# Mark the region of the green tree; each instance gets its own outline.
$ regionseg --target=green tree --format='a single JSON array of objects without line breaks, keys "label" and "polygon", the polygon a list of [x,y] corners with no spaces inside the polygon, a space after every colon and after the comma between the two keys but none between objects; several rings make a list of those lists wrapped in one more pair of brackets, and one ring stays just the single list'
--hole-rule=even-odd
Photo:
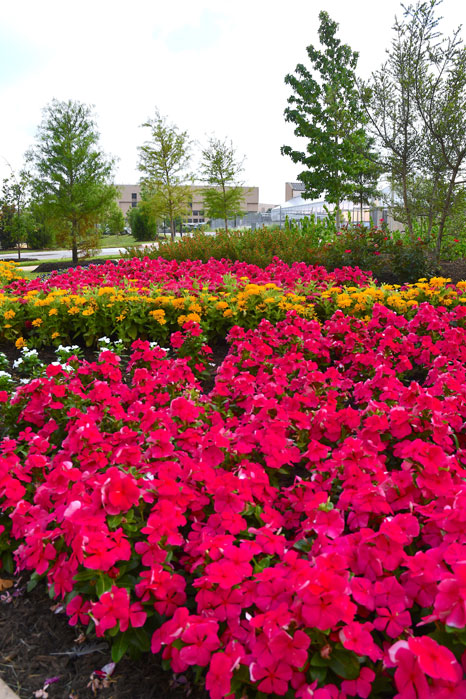
[{"label": "green tree", "polygon": [[15,216],[15,206],[2,199],[0,201],[0,245],[3,250],[7,250],[15,246],[14,229],[14,225],[13,221]]},{"label": "green tree", "polygon": [[228,230],[228,218],[239,215],[244,211],[244,190],[238,179],[239,174],[243,171],[244,158],[237,161],[236,152],[231,141],[211,137],[206,148],[202,152],[202,161],[200,166],[201,174],[201,180],[208,184],[202,191],[205,215],[208,218],[223,218],[226,232]]},{"label": "green tree", "polygon": [[48,220],[58,232],[57,240],[71,246],[73,263],[78,263],[78,249],[84,250],[87,254],[98,245],[97,225],[102,221],[111,203],[119,193],[110,182],[113,169],[113,160],[104,155],[99,146],[99,137],[90,107],[75,101],[60,102],[54,99],[44,110],[44,118],[38,129],[36,145],[29,151],[28,158],[34,169],[34,190]]},{"label": "green tree", "polygon": [[435,257],[439,260],[443,238],[448,230],[448,219],[459,205],[460,198],[456,196],[455,189],[463,177],[466,154],[466,115],[464,109],[466,98],[466,52],[458,35],[459,28],[449,37],[444,37],[438,29],[439,19],[435,11],[442,0],[426,0],[404,8],[403,20],[395,20],[394,28],[395,34],[387,61],[362,88],[366,109],[372,125],[372,130],[386,154],[386,169],[390,174],[394,193],[398,195],[393,211],[397,218],[404,223],[410,236],[414,238],[414,225],[420,218],[427,223],[427,239],[435,232]]},{"label": "green tree", "polygon": [[373,139],[367,136],[366,147],[365,151],[367,155],[361,162],[359,171],[356,172],[353,193],[351,197],[352,202],[359,205],[360,211],[360,220],[363,221],[363,214],[364,206],[370,205],[375,198],[379,198],[382,193],[378,187],[380,178],[384,171],[384,167],[377,151],[373,150]]},{"label": "green tree", "polygon": [[284,82],[292,88],[293,93],[288,99],[289,106],[285,109],[285,120],[296,124],[294,131],[296,136],[307,139],[308,143],[305,151],[295,149],[290,146],[283,146],[280,152],[291,157],[293,162],[305,165],[307,169],[299,174],[297,179],[305,185],[304,198],[316,198],[325,193],[326,201],[335,204],[337,229],[340,225],[339,204],[345,199],[353,200],[358,178],[366,166],[365,147],[366,143],[365,120],[356,83],[355,71],[359,55],[335,36],[339,25],[331,20],[327,12],[323,11],[319,13],[320,26],[318,32],[320,42],[323,47],[322,52],[311,45],[306,49],[314,71],[319,75],[318,81],[304,65],[298,64],[294,75],[287,75]]},{"label": "green tree", "polygon": [[142,196],[147,202],[151,201],[153,210],[157,212],[157,218],[164,217],[169,218],[171,238],[175,238],[175,219],[189,215],[190,188],[187,184],[191,179],[188,170],[190,159],[191,142],[186,131],[180,132],[176,126],[168,123],[166,119],[156,109],[154,119],[149,119],[142,126],[150,130],[150,138],[139,149],[139,162],[138,167],[141,173]]},{"label": "green tree", "polygon": [[133,237],[138,241],[146,241],[155,240],[157,233],[157,223],[152,216],[149,208],[142,200],[137,207],[128,209],[127,218]]},{"label": "green tree", "polygon": [[31,228],[33,224],[32,218],[27,208],[28,202],[30,198],[30,179],[28,173],[23,170],[17,176],[11,167],[11,176],[3,180],[2,191],[2,201],[3,219],[2,228],[4,241],[9,243],[9,246],[17,245],[18,260],[21,260],[21,246],[28,240],[28,232]]},{"label": "green tree", "polygon": [[103,230],[111,235],[119,235],[125,230],[125,218],[116,200],[113,200],[108,210],[105,215],[102,225]]}]

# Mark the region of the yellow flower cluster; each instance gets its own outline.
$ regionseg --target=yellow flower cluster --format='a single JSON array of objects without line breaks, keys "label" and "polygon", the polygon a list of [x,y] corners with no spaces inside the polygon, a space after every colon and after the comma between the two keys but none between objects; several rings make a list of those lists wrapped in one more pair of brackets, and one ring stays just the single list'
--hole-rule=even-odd
[{"label": "yellow flower cluster", "polygon": [[189,321],[199,323],[207,333],[222,333],[235,324],[255,328],[263,317],[275,323],[283,319],[289,310],[307,318],[328,318],[338,309],[349,315],[361,318],[371,318],[373,305],[379,303],[401,314],[413,315],[418,305],[423,302],[450,307],[466,303],[466,281],[453,286],[447,278],[436,277],[429,280],[423,279],[414,284],[355,287],[330,286],[319,294],[316,289],[298,293],[288,291],[272,283],[252,284],[246,279],[235,280],[227,279],[223,288],[213,293],[207,287],[196,290],[179,290],[175,293],[164,288],[136,289],[129,284],[124,288],[105,286],[98,288],[86,287],[75,293],[62,289],[53,289],[47,292],[32,290],[21,297],[5,292],[0,292],[0,339],[16,342],[25,341],[42,344],[55,340],[75,340],[83,337],[90,345],[101,335],[116,335],[126,341],[139,337],[166,340],[169,334]]},{"label": "yellow flower cluster", "polygon": [[23,278],[17,272],[17,264],[13,261],[0,261],[0,288],[14,281]]},{"label": "yellow flower cluster", "polygon": [[332,313],[335,307],[342,310],[347,314],[362,317],[370,312],[375,303],[382,304],[398,313],[410,315],[421,302],[428,302],[435,306],[441,305],[446,307],[466,302],[466,298],[463,294],[466,288],[466,282],[460,282],[455,286],[451,284],[451,278],[435,277],[429,280],[421,279],[417,283],[404,285],[388,285],[360,287],[348,287],[344,289],[337,287],[331,287],[321,294],[322,302],[326,315]]}]

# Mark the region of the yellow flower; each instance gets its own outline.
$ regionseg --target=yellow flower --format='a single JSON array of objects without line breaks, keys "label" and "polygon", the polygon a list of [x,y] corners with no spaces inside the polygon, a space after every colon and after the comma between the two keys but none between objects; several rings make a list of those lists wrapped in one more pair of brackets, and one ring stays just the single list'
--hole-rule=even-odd
[{"label": "yellow flower", "polygon": [[223,316],[226,317],[230,317],[234,314],[233,313],[231,309],[227,309],[223,312]]},{"label": "yellow flower", "polygon": [[20,337],[16,340],[15,345],[17,349],[20,349],[26,346],[27,343],[26,342],[23,337]]},{"label": "yellow flower", "polygon": [[54,332],[53,334],[52,332],[51,339],[55,339],[60,336],[60,333],[56,332]]},{"label": "yellow flower", "polygon": [[94,314],[94,309],[90,308],[89,308],[82,310],[82,315],[85,316],[89,316],[93,314]]},{"label": "yellow flower", "polygon": [[197,313],[189,313],[187,316],[187,320],[195,322],[200,322],[201,318]]},{"label": "yellow flower", "polygon": [[40,318],[36,318],[33,322],[32,320],[32,325],[35,327],[39,327],[43,322],[44,321]]},{"label": "yellow flower", "polygon": [[16,314],[14,310],[10,309],[12,310],[8,310],[3,314],[5,319],[8,320],[14,318]]},{"label": "yellow flower", "polygon": [[216,306],[217,309],[220,310],[226,309],[228,307],[228,303],[224,301],[221,301],[217,303]]},{"label": "yellow flower", "polygon": [[76,314],[80,312],[80,309],[76,306],[72,306],[69,310],[68,308],[68,313],[72,315]]},{"label": "yellow flower", "polygon": [[155,310],[149,312],[149,313],[159,324],[163,325],[167,322],[165,318],[165,311],[162,309],[157,309]]},{"label": "yellow flower", "polygon": [[344,293],[337,295],[337,303],[338,307],[343,308],[350,306],[351,306],[351,299],[348,294]]},{"label": "yellow flower", "polygon": [[53,308],[49,310],[48,315],[50,316],[57,315],[58,312],[56,308]]},{"label": "yellow flower", "polygon": [[127,314],[124,313],[120,314],[120,315],[116,317],[116,321],[120,321],[119,322],[123,321],[126,316],[126,315]]}]

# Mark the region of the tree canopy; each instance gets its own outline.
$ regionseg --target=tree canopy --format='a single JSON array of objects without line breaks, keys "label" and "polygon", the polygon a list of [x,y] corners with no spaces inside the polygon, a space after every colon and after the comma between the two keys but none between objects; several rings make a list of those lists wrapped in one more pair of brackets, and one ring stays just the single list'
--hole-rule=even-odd
[{"label": "tree canopy", "polygon": [[222,140],[212,136],[209,140],[208,144],[202,151],[202,159],[200,168],[201,178],[207,185],[202,191],[205,215],[209,218],[223,218],[226,232],[228,229],[228,218],[242,214],[244,206],[244,190],[238,179],[240,174],[243,170],[244,159],[238,160],[232,142],[226,139]]},{"label": "tree canopy", "polygon": [[147,120],[142,126],[150,130],[150,137],[139,149],[139,162],[138,167],[141,173],[142,196],[144,200],[149,201],[153,217],[159,219],[168,218],[170,222],[170,229],[172,240],[175,236],[175,222],[178,217],[188,215],[191,190],[187,183],[192,180],[188,170],[190,159],[191,142],[186,131],[180,131],[156,110],[154,118]]},{"label": "tree canopy", "polygon": [[281,148],[281,153],[290,156],[294,163],[300,163],[306,167],[296,178],[305,185],[304,198],[317,198],[325,193],[326,200],[336,206],[336,223],[339,227],[339,205],[343,199],[358,200],[357,193],[360,189],[361,174],[367,170],[367,136],[364,128],[365,118],[356,84],[355,71],[359,55],[336,37],[338,24],[331,20],[327,12],[323,11],[319,13],[320,24],[318,33],[322,51],[311,45],[306,50],[313,69],[312,73],[302,64],[298,64],[294,74],[286,75],[285,82],[293,89],[285,113],[286,120],[295,124],[294,134],[307,140],[306,150],[299,150],[286,145]]},{"label": "tree canopy", "polygon": [[36,143],[27,156],[33,168],[34,190],[48,220],[52,222],[57,232],[57,239],[71,246],[73,263],[78,262],[78,249],[87,249],[97,244],[96,226],[105,215],[118,193],[115,187],[110,183],[114,162],[103,153],[99,146],[99,135],[89,106],[71,100],[64,102],[53,100],[44,110],[44,116],[37,132]]}]

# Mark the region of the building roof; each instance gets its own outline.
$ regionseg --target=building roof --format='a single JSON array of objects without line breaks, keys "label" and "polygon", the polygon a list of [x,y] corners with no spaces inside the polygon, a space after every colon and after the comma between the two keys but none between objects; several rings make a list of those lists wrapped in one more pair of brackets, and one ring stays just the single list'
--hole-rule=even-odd
[{"label": "building roof", "polygon": [[296,182],[294,183],[289,183],[293,191],[305,191],[305,187],[304,183],[300,182]]}]

